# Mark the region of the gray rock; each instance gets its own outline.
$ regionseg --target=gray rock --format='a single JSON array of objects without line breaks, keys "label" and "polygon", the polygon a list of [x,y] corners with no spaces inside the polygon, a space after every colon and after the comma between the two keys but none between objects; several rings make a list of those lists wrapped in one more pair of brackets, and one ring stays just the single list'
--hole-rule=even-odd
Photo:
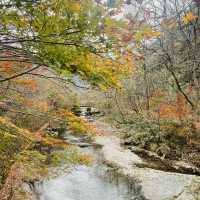
[{"label": "gray rock", "polygon": [[120,141],[117,137],[113,136],[106,136],[102,137],[99,136],[95,138],[95,143],[102,146],[102,152],[105,162],[113,166],[118,168],[119,173],[134,179],[134,180],[138,180],[142,188],[142,192],[146,199],[151,200],[199,200],[200,198],[195,198],[195,190],[190,189],[195,181],[197,188],[197,185],[200,189],[200,177],[194,175],[190,175],[175,173],[167,172],[151,169],[147,167],[143,168],[138,168],[137,166],[138,164],[146,166],[147,164],[140,157],[128,150],[123,149],[120,145]]}]

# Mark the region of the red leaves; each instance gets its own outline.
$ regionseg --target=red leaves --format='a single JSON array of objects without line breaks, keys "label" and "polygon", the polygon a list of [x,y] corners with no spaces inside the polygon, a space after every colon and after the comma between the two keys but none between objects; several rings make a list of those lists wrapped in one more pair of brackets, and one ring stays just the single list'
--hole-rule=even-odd
[{"label": "red leaves", "polygon": [[158,110],[159,117],[165,119],[180,120],[180,121],[185,119],[189,117],[192,113],[192,112],[186,101],[182,95],[178,93],[177,95],[176,102],[172,103],[161,103]]},{"label": "red leaves", "polygon": [[7,74],[11,74],[15,71],[14,70],[13,64],[15,63],[11,62],[3,61],[5,62],[1,62],[0,65],[0,72],[3,73]]}]

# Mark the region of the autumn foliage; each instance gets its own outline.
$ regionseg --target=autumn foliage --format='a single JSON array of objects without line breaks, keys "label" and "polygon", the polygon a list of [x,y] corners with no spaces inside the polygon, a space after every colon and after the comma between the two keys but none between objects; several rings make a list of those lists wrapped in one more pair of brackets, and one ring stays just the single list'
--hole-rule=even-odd
[{"label": "autumn foliage", "polygon": [[190,118],[192,114],[192,110],[191,109],[184,98],[181,94],[177,94],[175,102],[170,104],[171,103],[161,103],[161,105],[159,107],[157,112],[160,118],[163,119],[176,120],[183,121]]}]

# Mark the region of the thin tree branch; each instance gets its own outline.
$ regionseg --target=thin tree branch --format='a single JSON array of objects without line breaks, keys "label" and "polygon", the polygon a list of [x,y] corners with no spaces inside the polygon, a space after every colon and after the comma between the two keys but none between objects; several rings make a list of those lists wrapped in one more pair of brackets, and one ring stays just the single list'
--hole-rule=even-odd
[{"label": "thin tree branch", "polygon": [[28,70],[22,72],[14,75],[0,80],[0,83],[8,81],[19,77],[29,73],[30,72],[35,70],[41,67],[41,65],[38,65]]}]

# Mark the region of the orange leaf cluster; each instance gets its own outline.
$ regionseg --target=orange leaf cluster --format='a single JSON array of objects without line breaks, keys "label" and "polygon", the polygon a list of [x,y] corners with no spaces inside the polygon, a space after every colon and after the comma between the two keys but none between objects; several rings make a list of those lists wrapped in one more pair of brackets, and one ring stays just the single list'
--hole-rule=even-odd
[{"label": "orange leaf cluster", "polygon": [[14,71],[15,73],[14,67],[14,63],[8,62],[1,62],[0,65],[0,71],[1,73],[12,74]]},{"label": "orange leaf cluster", "polygon": [[13,82],[20,86],[24,87],[33,91],[37,91],[38,90],[38,86],[35,80],[29,79],[20,79],[16,80]]},{"label": "orange leaf cluster", "polygon": [[24,102],[23,102],[25,106],[31,107],[36,109],[42,112],[47,112],[49,110],[49,106],[47,102],[45,101],[36,100],[24,99]]},{"label": "orange leaf cluster", "polygon": [[63,140],[50,137],[41,137],[40,140],[44,145],[46,145],[54,147],[60,147],[64,148],[68,147],[69,144],[65,141]]},{"label": "orange leaf cluster", "polygon": [[176,104],[163,103],[160,105],[158,113],[159,113],[160,118],[166,119],[179,120],[183,120],[189,116],[190,116],[192,111],[191,110],[183,96],[181,94],[177,94]]}]

